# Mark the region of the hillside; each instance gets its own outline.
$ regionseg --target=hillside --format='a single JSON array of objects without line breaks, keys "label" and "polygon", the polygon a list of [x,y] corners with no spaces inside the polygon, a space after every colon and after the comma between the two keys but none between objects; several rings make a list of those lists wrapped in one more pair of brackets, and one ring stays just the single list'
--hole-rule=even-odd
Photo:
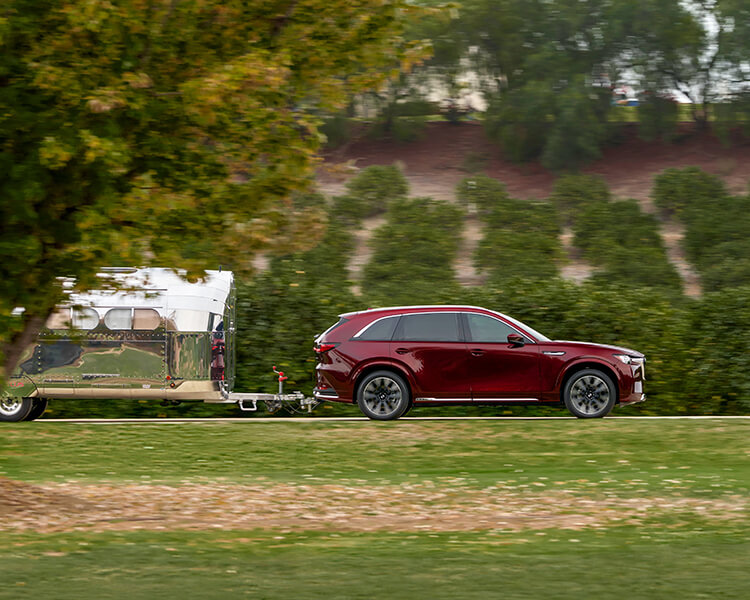
[{"label": "hillside", "polygon": [[[468,122],[457,124],[435,122],[427,125],[419,140],[407,143],[382,140],[358,139],[327,153],[319,177],[321,189],[334,194],[343,188],[341,173],[331,173],[328,167],[341,163],[348,163],[358,168],[373,165],[399,163],[412,184],[412,195],[428,195],[439,198],[452,198],[455,186],[460,180],[473,172],[482,172],[503,182],[512,196],[523,198],[546,198],[549,194],[556,176],[537,163],[517,164],[505,159],[501,149],[486,138],[481,124]],[[654,175],[670,167],[697,166],[724,179],[733,194],[746,193],[750,176],[750,139],[739,140],[731,147],[726,147],[711,133],[693,134],[687,125],[681,139],[673,143],[643,141],[638,138],[634,129],[624,131],[624,141],[618,145],[605,149],[602,157],[584,169],[584,173],[602,175],[615,196],[635,198],[646,202]]]},{"label": "hillside", "polygon": [[[454,201],[457,182],[473,174],[483,173],[504,182],[512,197],[544,199],[550,195],[556,176],[538,163],[518,164],[505,159],[500,148],[487,139],[480,123],[429,123],[418,140],[407,143],[384,140],[358,139],[326,154],[318,175],[319,187],[327,195],[343,193],[345,182],[365,166],[398,164],[409,181],[412,196],[428,196]],[[670,167],[697,166],[722,178],[733,195],[747,193],[750,175],[750,139],[738,140],[730,149],[710,133],[695,134],[686,125],[679,140],[672,143],[657,141],[649,142],[639,139],[634,128],[624,131],[622,143],[606,149],[600,159],[583,169],[583,173],[603,176],[615,197],[636,199],[645,213],[655,213],[649,196],[655,175]],[[685,258],[680,243],[683,236],[682,225],[674,221],[662,222],[661,233],[670,259],[682,277],[685,293],[693,297],[700,294],[699,279]],[[472,256],[482,235],[481,225],[469,214],[465,224],[462,243],[455,266],[458,280],[464,285],[475,285],[483,282],[473,266]],[[561,268],[562,277],[580,282],[591,273],[591,266],[580,259],[580,252],[570,244],[571,232],[566,229],[560,238],[568,261]],[[359,281],[362,267],[370,258],[368,243],[372,232],[381,222],[375,218],[356,234],[357,247],[350,263],[350,271],[353,281]]]}]

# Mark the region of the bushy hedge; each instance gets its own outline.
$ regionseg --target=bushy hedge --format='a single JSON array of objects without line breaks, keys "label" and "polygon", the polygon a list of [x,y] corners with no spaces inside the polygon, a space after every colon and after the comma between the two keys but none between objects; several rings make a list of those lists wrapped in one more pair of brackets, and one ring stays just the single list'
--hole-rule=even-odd
[{"label": "bushy hedge", "polygon": [[663,288],[678,292],[682,289],[680,276],[667,258],[657,222],[653,217],[642,212],[635,200],[611,202],[592,202],[576,213],[574,225],[574,244],[583,251],[583,255],[589,262],[601,268],[594,277],[600,280]]},{"label": "bushy hedge", "polygon": [[481,215],[485,215],[491,212],[499,205],[504,203],[509,198],[506,187],[503,183],[496,179],[485,175],[478,175],[465,178],[457,185],[456,191],[456,195],[460,203],[466,208],[470,210],[476,210]]},{"label": "bushy hedge", "polygon": [[457,287],[453,265],[463,225],[463,211],[458,207],[449,203],[428,198],[392,200],[388,211],[386,224],[377,230],[370,242],[373,252],[372,257],[365,267],[361,289],[364,297],[380,304],[429,303],[430,299],[454,292]]},{"label": "bushy hedge", "polygon": [[719,178],[693,167],[682,169],[668,169],[655,178],[653,197],[657,205],[667,213],[673,214],[683,222],[686,228],[685,235],[682,243],[688,257],[700,274],[704,288],[710,290],[735,287],[750,284],[750,196],[731,196]]},{"label": "bushy hedge", "polygon": [[386,211],[391,201],[407,197],[409,190],[409,185],[401,170],[396,166],[376,166],[365,168],[346,184],[347,191],[345,195],[333,198],[332,214],[354,226],[360,226],[362,219],[382,213]]},{"label": "bushy hedge", "polygon": [[578,211],[592,204],[609,202],[611,198],[610,191],[604,179],[597,176],[574,174],[560,176],[556,181],[550,199],[557,208],[567,223],[571,222]]},{"label": "bushy hedge", "polygon": [[527,201],[511,198],[508,194],[504,184],[488,176],[481,175],[463,179],[457,187],[457,196],[464,206],[476,209],[483,223],[484,234],[474,255],[475,264],[480,271],[487,273],[489,283],[499,283],[513,277],[544,278],[557,275],[557,263],[561,255],[559,236],[560,231],[558,214],[554,206],[545,202]]}]

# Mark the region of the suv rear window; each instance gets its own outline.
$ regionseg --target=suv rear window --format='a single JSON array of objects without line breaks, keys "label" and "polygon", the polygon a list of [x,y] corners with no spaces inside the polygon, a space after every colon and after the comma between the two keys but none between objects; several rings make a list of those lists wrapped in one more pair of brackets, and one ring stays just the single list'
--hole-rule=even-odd
[{"label": "suv rear window", "polygon": [[374,322],[363,331],[356,339],[368,341],[390,341],[393,336],[394,331],[401,315],[397,315],[379,319]]},{"label": "suv rear window", "polygon": [[402,341],[415,341],[456,342],[461,341],[458,320],[458,313],[444,312],[436,313],[420,313],[403,315],[396,332],[395,339]]}]

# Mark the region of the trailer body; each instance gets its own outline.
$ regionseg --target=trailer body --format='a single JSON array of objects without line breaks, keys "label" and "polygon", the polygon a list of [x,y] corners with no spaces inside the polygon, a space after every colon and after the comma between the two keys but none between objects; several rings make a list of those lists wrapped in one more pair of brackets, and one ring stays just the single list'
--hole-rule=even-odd
[{"label": "trailer body", "polygon": [[27,348],[16,371],[7,383],[6,393],[39,399],[62,398],[197,400],[208,402],[227,402],[235,380],[236,297],[233,274],[227,271],[207,271],[204,279],[191,282],[184,279],[182,274],[170,269],[151,268],[114,270],[102,274],[115,288],[71,295],[49,318],[35,343]]}]

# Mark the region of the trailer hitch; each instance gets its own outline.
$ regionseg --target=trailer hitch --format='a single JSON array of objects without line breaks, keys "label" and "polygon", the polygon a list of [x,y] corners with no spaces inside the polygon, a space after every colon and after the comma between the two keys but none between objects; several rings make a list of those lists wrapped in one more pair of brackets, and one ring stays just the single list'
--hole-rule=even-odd
[{"label": "trailer hitch", "polygon": [[238,393],[230,392],[225,394],[225,402],[237,403],[240,409],[245,412],[257,411],[258,402],[263,402],[268,412],[274,414],[283,408],[290,412],[296,413],[305,412],[311,413],[321,402],[313,398],[308,398],[298,391],[284,393],[284,382],[289,378],[274,366],[272,368],[278,379],[278,394],[262,393]]}]

